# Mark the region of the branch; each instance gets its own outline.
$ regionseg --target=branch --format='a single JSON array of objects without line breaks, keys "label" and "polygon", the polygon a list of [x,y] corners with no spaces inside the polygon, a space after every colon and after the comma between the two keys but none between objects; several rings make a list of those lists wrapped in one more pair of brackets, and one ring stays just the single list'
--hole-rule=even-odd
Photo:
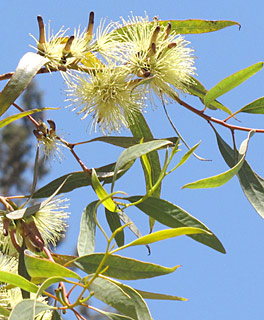
[{"label": "branch", "polygon": [[249,132],[253,130],[256,132],[260,133],[264,133],[264,129],[257,129],[245,127],[238,126],[226,123],[225,120],[221,120],[213,117],[207,116],[209,115],[204,114],[204,112],[197,109],[191,106],[185,102],[175,95],[174,94],[173,99],[176,101],[181,105],[183,106],[192,112],[203,118],[209,122],[213,122],[228,128],[228,129],[232,130],[236,130]]}]

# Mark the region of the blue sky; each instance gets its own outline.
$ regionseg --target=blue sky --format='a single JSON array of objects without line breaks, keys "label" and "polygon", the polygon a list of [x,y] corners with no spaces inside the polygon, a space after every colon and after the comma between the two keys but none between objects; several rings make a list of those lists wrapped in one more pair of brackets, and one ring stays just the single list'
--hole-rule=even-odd
[{"label": "blue sky", "polygon": [[[263,319],[264,315],[263,301],[264,281],[264,222],[250,205],[241,191],[237,177],[219,189],[201,190],[180,189],[186,183],[225,171],[227,168],[220,156],[212,130],[204,120],[177,105],[168,105],[168,110],[175,124],[191,146],[202,140],[197,153],[213,161],[201,162],[193,158],[164,182],[162,197],[182,207],[207,225],[218,237],[226,248],[227,254],[223,255],[185,237],[165,241],[151,246],[153,252],[149,257],[145,248],[127,250],[125,254],[136,258],[170,267],[180,264],[181,268],[171,275],[137,282],[129,282],[133,286],[140,289],[177,295],[189,298],[189,302],[148,301],[153,318],[157,320],[174,319],[190,320],[194,319],[213,320],[232,319]],[[78,26],[86,27],[89,13],[92,9],[96,16],[96,22],[105,17],[116,21],[121,16],[127,17],[132,10],[134,15],[144,15],[145,10],[151,18],[158,15],[161,20],[194,18],[213,20],[237,20],[242,26],[240,30],[235,26],[214,33],[186,36],[195,52],[196,60],[197,78],[209,89],[223,78],[250,65],[263,60],[264,47],[263,2],[255,0],[250,1],[230,0],[214,1],[206,0],[170,1],[162,2],[146,0],[128,2],[119,0],[97,1],[40,1],[26,0],[22,2],[10,0],[1,2],[0,22],[1,26],[0,39],[1,43],[0,60],[1,73],[12,71],[24,53],[34,50],[28,47],[35,42],[28,34],[38,35],[36,15],[42,15],[46,23],[50,20],[55,33],[63,25],[72,29]],[[83,121],[68,109],[63,108],[65,99],[64,86],[59,74],[37,76],[38,84],[44,95],[44,102],[46,107],[62,107],[61,111],[48,114],[70,142],[89,139],[97,135],[89,132],[88,121]],[[234,111],[252,101],[263,96],[264,78],[263,70],[234,90],[221,97],[220,101]],[[71,199],[71,217],[68,238],[59,249],[66,253],[71,253],[77,240],[80,217],[84,207],[96,198],[91,189],[87,188],[66,195]],[[79,147],[77,151],[88,167],[96,167],[115,161],[122,150],[99,143]],[[161,108],[149,108],[146,117],[156,138],[161,138],[174,135]],[[263,166],[263,135],[255,135],[251,141],[247,158],[257,173],[264,177]],[[51,171],[56,178],[66,173],[79,170],[77,163],[73,162],[70,154],[66,152],[63,164],[53,163]],[[135,175],[135,171],[131,171],[118,185],[119,190],[124,189],[131,194],[138,194],[138,179],[144,179]],[[243,115],[238,117],[243,126],[264,128],[262,116]],[[139,212],[131,211],[131,216],[143,233],[147,232],[147,218]],[[188,101],[196,107],[201,108],[198,100],[182,95],[182,99]],[[229,131],[219,128],[219,132],[230,142]],[[103,251],[105,244],[99,236],[97,251]],[[225,118],[221,111],[214,111],[211,116]],[[247,134],[237,134],[238,145],[245,138]],[[51,177],[47,177],[43,183],[50,181]],[[162,226],[156,224],[156,230]],[[128,234],[128,240],[133,238]]]}]

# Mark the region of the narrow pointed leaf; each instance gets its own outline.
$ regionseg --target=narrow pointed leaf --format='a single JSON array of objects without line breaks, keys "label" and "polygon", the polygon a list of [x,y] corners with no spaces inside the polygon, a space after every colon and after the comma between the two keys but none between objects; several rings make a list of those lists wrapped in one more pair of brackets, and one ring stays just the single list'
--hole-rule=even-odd
[{"label": "narrow pointed leaf", "polygon": [[0,117],[9,107],[20,95],[28,85],[38,71],[44,64],[48,62],[48,59],[41,56],[31,52],[27,52],[21,59],[12,77],[6,85],[0,95]]},{"label": "narrow pointed leaf", "polygon": [[[132,137],[112,136],[101,136],[103,137],[99,137],[89,140],[89,142],[104,142],[113,145],[125,148],[127,148],[140,143],[141,139],[143,138],[143,142],[146,142],[158,140],[158,139],[151,138],[141,137]],[[164,138],[164,140],[168,140],[171,141],[174,145],[177,141],[179,139],[176,137],[170,137],[168,138]]]},{"label": "narrow pointed leaf", "polygon": [[[248,200],[259,215],[264,219],[264,179],[255,172],[251,168],[246,160],[245,160],[242,167],[239,171],[237,175],[242,189]],[[234,151],[220,136],[215,130],[215,132],[219,149],[223,157],[227,164],[231,167],[235,164],[235,155],[237,154],[237,150]]]},{"label": "narrow pointed leaf", "polygon": [[[120,221],[120,218],[117,212],[112,212],[106,209],[105,208],[105,213],[106,219],[110,228],[112,232],[112,233],[117,229],[121,227],[122,225]],[[122,230],[115,235],[115,240],[118,246],[120,247],[124,245],[124,230]]]},{"label": "narrow pointed leaf", "polygon": [[179,228],[175,228],[163,230],[158,231],[141,237],[125,245],[124,248],[131,247],[129,246],[145,245],[156,242],[175,237],[183,235],[197,234],[202,233],[210,234],[209,232],[203,229],[191,227],[181,227]]},{"label": "narrow pointed leaf", "polygon": [[78,239],[77,250],[79,256],[81,256],[89,254],[94,253],[95,245],[95,241],[96,223],[94,217],[94,211],[98,201],[93,201],[95,202],[90,203],[85,209],[82,214],[80,226],[80,231]]},{"label": "narrow pointed leaf", "polygon": [[[154,139],[153,135],[142,113],[139,113],[134,120],[134,122],[130,127],[131,132],[133,136],[140,139],[143,138],[144,143],[145,142],[149,139]],[[151,180],[154,185],[160,177],[161,170],[161,167],[159,157],[159,155],[157,151],[153,151],[146,155],[148,156],[147,157],[149,162],[152,170],[151,171]],[[150,187],[150,183],[148,174],[141,160],[141,162],[145,178],[146,188],[148,191]],[[153,195],[154,196],[156,197],[160,197],[161,188],[161,184],[156,190]],[[150,221],[150,227],[153,227],[154,223],[154,221]],[[171,140],[170,137],[168,140],[172,141]]]},{"label": "narrow pointed leaf", "polygon": [[67,277],[71,278],[80,279],[79,275],[72,271],[54,262],[41,258],[35,256],[34,257],[30,251],[26,250],[25,255],[25,261],[26,267],[28,272],[31,277],[42,278],[49,278],[55,276]]},{"label": "narrow pointed leaf", "polygon": [[159,21],[159,24],[162,25],[166,26],[170,22],[172,26],[172,30],[175,30],[177,33],[182,34],[195,34],[206,33],[220,30],[227,27],[236,25],[240,27],[240,25],[238,22],[226,20],[220,20],[216,21],[212,20],[188,19],[190,20],[175,20]]},{"label": "narrow pointed leaf", "polygon": [[98,299],[111,306],[121,313],[135,320],[153,320],[150,315],[149,311],[144,301],[140,295],[132,288],[128,286],[124,285],[119,282],[113,280],[103,276],[100,276],[93,281],[89,288],[90,292],[94,292],[94,296]]},{"label": "narrow pointed leaf", "polygon": [[180,161],[176,166],[175,168],[177,168],[184,164],[194,152],[196,149],[200,144],[200,142],[198,143],[186,152],[183,157],[182,157]]},{"label": "narrow pointed leaf", "polygon": [[242,166],[244,162],[248,145],[248,143],[250,138],[254,133],[252,130],[249,134],[247,139],[243,141],[240,148],[239,155],[240,159],[235,166],[221,174],[207,178],[196,181],[192,183],[189,183],[183,186],[183,188],[188,188],[192,189],[201,188],[212,188],[221,186],[229,181],[232,177],[238,173]]},{"label": "narrow pointed leaf", "polygon": [[44,303],[31,299],[27,299],[20,302],[15,306],[10,315],[9,320],[34,320],[35,315],[37,315],[42,312],[50,309],[53,308]]},{"label": "narrow pointed leaf", "polygon": [[122,152],[116,163],[116,167],[115,167],[113,180],[112,185],[112,191],[113,189],[116,178],[117,172],[121,169],[128,163],[135,160],[145,154],[158,149],[164,146],[172,144],[171,141],[163,140],[155,140],[157,141],[152,141],[136,145],[126,149]]},{"label": "narrow pointed leaf", "polygon": [[136,289],[135,289],[144,299],[161,300],[165,300],[182,301],[187,301],[188,299],[172,295],[163,294],[150,292],[140,290]]},{"label": "narrow pointed leaf", "polygon": [[260,114],[264,114],[264,97],[262,97],[248,104],[242,108],[237,112],[235,113],[243,112],[243,113]]},{"label": "narrow pointed leaf", "polygon": [[[225,250],[223,246],[216,236],[203,224],[197,219],[192,216],[187,212],[181,208],[175,205],[168,201],[152,197],[150,197],[135,206],[146,214],[152,217],[156,220],[165,225],[172,228],[187,227],[191,227],[200,228],[207,231],[213,235],[205,234],[201,234],[187,235],[195,240],[208,246],[222,253],[225,253]],[[133,197],[125,198],[132,203],[137,201],[143,197],[141,196],[133,196]]]},{"label": "narrow pointed leaf", "polygon": [[38,287],[33,283],[21,276],[16,274],[11,273],[4,271],[0,271],[0,282],[3,282],[20,288],[26,291],[35,293],[38,291]]},{"label": "narrow pointed leaf", "polygon": [[1,128],[17,120],[32,114],[39,112],[43,112],[45,110],[58,110],[58,108],[50,108],[46,107],[46,108],[33,109],[16,114],[8,117],[0,121],[0,128]]},{"label": "narrow pointed leaf", "polygon": [[138,320],[137,314],[135,308],[135,303],[128,294],[125,293],[119,286],[108,279],[104,277],[97,277],[88,288],[90,292],[93,292],[94,297],[119,311],[120,313],[130,317],[134,320]]},{"label": "narrow pointed leaf", "polygon": [[[150,263],[145,262],[134,259],[128,258],[122,256],[111,254],[107,259],[103,267],[104,268],[108,266],[108,269],[104,273],[105,277],[106,276],[123,280],[131,280],[151,278],[171,273],[175,271],[179,266],[177,266],[170,268],[164,267],[156,264]],[[70,263],[88,274],[95,273],[98,267],[104,256],[104,253],[97,253],[77,258]]]},{"label": "narrow pointed leaf", "polygon": [[98,197],[102,202],[105,208],[112,212],[114,212],[118,211],[118,209],[111,197],[108,197],[106,200],[105,198],[109,195],[101,184],[98,178],[94,169],[92,169],[92,175],[91,180],[92,182],[92,186]]},{"label": "narrow pointed leaf", "polygon": [[205,94],[204,102],[206,106],[210,105],[212,101],[213,101],[220,96],[231,90],[239,85],[259,71],[263,68],[263,62],[260,62],[253,65],[239,71],[229,76],[218,83],[218,84],[208,91],[206,95]]},{"label": "narrow pointed leaf", "polygon": [[[91,186],[91,175],[82,171],[80,172],[75,172],[67,174],[56,179],[51,182],[37,191],[33,194],[33,198],[42,198],[49,197],[61,184],[68,177],[67,181],[65,183],[58,194],[63,193],[69,192],[77,188],[88,186]],[[105,183],[112,183],[112,179],[114,174],[115,163],[111,163],[111,164],[95,169],[99,180]],[[124,168],[118,171],[117,178],[118,179],[130,168],[133,163],[128,163]]]},{"label": "narrow pointed leaf", "polygon": [[96,311],[105,316],[109,319],[112,320],[134,320],[130,317],[114,313],[108,312],[102,310],[96,309]]},{"label": "narrow pointed leaf", "polygon": [[[187,86],[189,87],[186,87],[186,90],[191,94],[200,98],[201,101],[204,105],[204,98],[207,92],[208,92],[205,88],[196,78],[192,77],[192,83]],[[232,114],[232,111],[228,108],[216,100],[213,100],[208,106],[209,109],[214,110],[219,109],[225,112],[230,115]]]}]

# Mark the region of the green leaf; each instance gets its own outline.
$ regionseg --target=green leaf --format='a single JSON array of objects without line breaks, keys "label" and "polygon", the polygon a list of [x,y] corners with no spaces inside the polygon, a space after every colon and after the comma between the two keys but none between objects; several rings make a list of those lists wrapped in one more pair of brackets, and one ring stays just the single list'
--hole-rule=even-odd
[{"label": "green leaf", "polygon": [[164,140],[155,140],[157,141],[153,141],[147,142],[130,147],[124,150],[119,157],[116,163],[116,166],[114,171],[114,175],[112,183],[112,189],[113,191],[115,181],[116,179],[117,172],[121,169],[128,163],[135,160],[145,154],[158,149],[164,146],[172,144],[170,141]]},{"label": "green leaf", "polygon": [[108,319],[113,320],[134,320],[130,317],[129,317],[122,315],[108,312],[95,308],[94,309],[94,310],[107,317]]},{"label": "green leaf", "polygon": [[44,291],[49,287],[55,283],[62,282],[68,282],[65,278],[61,277],[57,277],[58,276],[54,277],[51,277],[45,280],[39,288],[37,293],[37,297],[41,295],[43,292]]},{"label": "green leaf", "polygon": [[[149,139],[154,139],[153,135],[142,113],[138,113],[136,116],[132,125],[130,125],[130,130],[134,137],[141,139],[143,138],[145,142]],[[160,176],[161,171],[161,167],[159,157],[159,155],[157,151],[153,151],[146,155],[148,156],[147,157],[151,167],[151,180],[152,184],[156,183]],[[141,160],[142,167],[144,172],[146,186],[146,190],[150,190],[150,183],[148,173],[145,168],[144,165]],[[161,184],[156,190],[153,195],[153,196],[158,197],[160,197],[161,188]],[[154,223],[154,221],[150,221],[150,227],[153,227]],[[165,140],[171,140],[171,138]],[[178,141],[174,142],[175,143]]]},{"label": "green leaf", "polygon": [[17,120],[32,114],[39,112],[43,112],[45,110],[57,110],[60,108],[51,108],[45,107],[47,108],[43,108],[33,109],[16,114],[8,117],[0,121],[0,128],[1,128]]},{"label": "green leaf", "polygon": [[152,243],[167,239],[183,235],[197,234],[202,233],[210,234],[209,232],[203,229],[191,227],[178,227],[180,228],[175,228],[163,230],[158,231],[141,237],[127,244],[122,248],[119,249],[121,249],[126,248],[132,246],[142,245],[146,245]]},{"label": "green leaf", "polygon": [[61,316],[57,311],[58,310],[53,310],[52,315],[52,316],[51,320],[63,320]]},{"label": "green leaf", "polygon": [[173,30],[180,34],[195,34],[206,33],[220,30],[227,27],[237,25],[240,29],[240,25],[238,22],[226,20],[213,21],[207,20],[193,19],[189,19],[187,20],[173,20],[159,21],[159,24],[162,25],[166,26],[170,22]]},{"label": "green leaf", "polygon": [[240,159],[235,166],[221,174],[207,178],[196,181],[192,183],[188,183],[181,188],[188,188],[192,189],[201,188],[212,188],[221,186],[226,183],[235,175],[236,175],[243,165],[250,137],[254,134],[254,131],[251,131],[248,136],[248,138],[243,141],[240,147],[240,149],[239,153]]},{"label": "green leaf", "polygon": [[[113,145],[125,148],[127,148],[140,143],[141,139],[143,138],[143,141],[146,142],[158,140],[158,139],[144,137],[135,137],[117,136],[101,136],[103,137],[99,137],[89,140],[89,142],[104,142]],[[174,144],[177,142],[178,138],[176,137],[170,137],[168,138],[164,138],[164,140],[168,140],[172,142]]]},{"label": "green leaf", "polygon": [[101,276],[95,279],[89,287],[89,291],[94,293],[94,297],[111,306],[121,313],[135,320],[153,320],[150,315],[147,307],[144,301],[136,291],[131,288],[131,290],[128,289],[129,287],[111,279]]},{"label": "green leaf", "polygon": [[103,187],[100,182],[96,174],[96,172],[93,168],[92,171],[92,175],[91,179],[92,183],[92,186],[98,197],[100,201],[101,201],[105,208],[112,212],[114,212],[118,211],[118,209],[111,197],[109,197],[109,195]]},{"label": "green leaf", "polygon": [[[207,231],[213,235],[205,234],[201,234],[187,235],[195,240],[204,244],[222,253],[225,253],[225,250],[223,246],[216,236],[203,224],[184,210],[168,201],[167,201],[153,197],[150,197],[142,202],[136,205],[136,207],[162,224],[172,228],[187,227],[191,227],[200,228]],[[133,196],[125,199],[133,203],[141,199],[144,196]]]},{"label": "green leaf", "polygon": [[[80,172],[75,172],[67,174],[56,179],[51,182],[37,191],[33,194],[33,198],[43,198],[48,197],[53,194],[55,190],[59,187],[66,178],[68,178],[58,194],[63,193],[69,192],[77,188],[88,186],[92,186],[91,179],[91,175],[82,171]],[[111,183],[114,173],[115,163],[112,163],[105,166],[95,169],[99,180],[105,183]],[[131,167],[133,163],[128,163],[124,168],[119,171],[117,175],[117,180]]]},{"label": "green leaf", "polygon": [[31,277],[40,278],[49,278],[55,276],[68,277],[70,278],[81,279],[79,275],[72,271],[56,263],[43,258],[38,258],[40,257],[33,255],[29,250],[25,250],[25,261],[26,267],[28,272]]},{"label": "green leaf", "polygon": [[[242,189],[248,200],[259,215],[264,219],[264,179],[254,172],[245,159],[242,167],[239,171],[237,175]],[[235,157],[237,153],[237,150],[234,151],[220,136],[215,129],[215,132],[217,139],[218,146],[221,153],[228,166],[232,167],[235,163]]]},{"label": "green leaf", "polygon": [[113,282],[119,286],[127,295],[129,295],[134,302],[135,306],[135,308],[138,320],[153,320],[151,316],[147,305],[137,290],[136,290],[131,287],[116,281],[112,280],[112,282]]},{"label": "green leaf", "polygon": [[21,59],[13,75],[9,81],[4,88],[0,95],[0,117],[20,95],[28,85],[38,71],[44,64],[48,62],[48,59],[41,56],[31,52],[27,52]]},{"label": "green leaf", "polygon": [[[117,212],[112,212],[106,209],[105,208],[105,213],[106,219],[110,228],[113,234],[114,231],[122,226],[119,215],[118,216]],[[124,245],[124,230],[122,230],[115,235],[115,240],[117,244],[119,247]]]},{"label": "green leaf", "polygon": [[25,299],[17,304],[12,311],[8,320],[34,320],[34,315],[37,315],[42,312],[50,309],[53,308],[44,303],[37,301],[33,299]]},{"label": "green leaf", "polygon": [[164,294],[156,293],[149,292],[136,289],[135,289],[144,299],[161,300],[166,300],[183,301],[187,301],[188,299],[176,296]]},{"label": "green leaf", "polygon": [[[151,278],[171,273],[175,271],[179,266],[171,268],[164,267],[159,265],[145,262],[117,255],[111,254],[107,259],[103,267],[104,268],[108,266],[108,269],[104,273],[105,277],[106,276],[123,280],[131,280]],[[70,263],[82,270],[88,274],[95,273],[97,269],[105,254],[101,253],[97,253],[77,258]]]},{"label": "green leaf", "polygon": [[245,113],[260,114],[264,114],[264,97],[262,97],[248,104],[242,108],[238,111],[236,113],[242,112]]},{"label": "green leaf", "polygon": [[16,274],[11,273],[4,271],[0,271],[0,282],[3,282],[20,288],[26,291],[35,293],[38,291],[38,287],[33,283],[21,276]]},{"label": "green leaf", "polygon": [[5,308],[0,306],[0,315],[7,317],[10,315],[10,311],[9,310]]},{"label": "green leaf", "polygon": [[175,169],[179,167],[185,163],[194,152],[196,149],[200,144],[200,142],[198,143],[188,150],[184,155],[176,166]]},{"label": "green leaf", "polygon": [[[196,78],[192,77],[192,83],[190,83],[187,87],[186,85],[186,90],[191,94],[200,98],[201,101],[204,105],[204,98],[207,92],[208,92],[205,88]],[[214,110],[219,109],[225,112],[230,115],[232,114],[232,111],[228,108],[216,100],[213,100],[208,106],[209,109]]]},{"label": "green leaf", "polygon": [[263,62],[260,62],[253,65],[239,71],[235,73],[220,81],[218,84],[208,91],[204,98],[204,102],[205,106],[207,106],[218,97],[222,95],[236,87],[252,76],[263,68]]},{"label": "green leaf", "polygon": [[96,225],[94,217],[94,211],[98,201],[93,201],[95,202],[90,203],[85,209],[82,214],[80,226],[80,231],[78,239],[77,250],[79,256],[88,255],[86,254],[94,253],[95,243],[95,239]]}]

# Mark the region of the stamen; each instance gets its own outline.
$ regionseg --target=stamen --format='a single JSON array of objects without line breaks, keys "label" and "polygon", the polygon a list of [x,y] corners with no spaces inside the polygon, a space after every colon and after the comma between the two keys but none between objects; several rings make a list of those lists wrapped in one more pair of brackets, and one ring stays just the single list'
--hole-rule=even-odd
[{"label": "stamen", "polygon": [[92,10],[89,15],[89,19],[88,26],[85,37],[88,40],[86,41],[90,41],[91,40],[93,35],[94,19],[94,13]]},{"label": "stamen", "polygon": [[178,45],[174,42],[173,42],[169,44],[168,47],[169,49],[174,48]]},{"label": "stamen", "polygon": [[160,31],[160,26],[157,26],[154,31],[150,42],[150,49],[152,46],[152,44],[156,42],[158,34]]},{"label": "stamen", "polygon": [[165,41],[168,37],[171,31],[171,23],[169,22],[165,31],[165,35],[164,39]]},{"label": "stamen", "polygon": [[39,44],[42,44],[46,43],[45,30],[45,26],[43,20],[44,19],[40,16],[37,16],[37,19],[39,27]]},{"label": "stamen", "polygon": [[50,128],[54,131],[56,131],[56,126],[54,121],[52,120],[47,120],[47,121],[49,124]]},{"label": "stamen", "polygon": [[65,45],[64,50],[63,48],[63,53],[69,53],[71,49],[71,46],[73,42],[74,38],[73,34],[72,36],[70,36]]}]

